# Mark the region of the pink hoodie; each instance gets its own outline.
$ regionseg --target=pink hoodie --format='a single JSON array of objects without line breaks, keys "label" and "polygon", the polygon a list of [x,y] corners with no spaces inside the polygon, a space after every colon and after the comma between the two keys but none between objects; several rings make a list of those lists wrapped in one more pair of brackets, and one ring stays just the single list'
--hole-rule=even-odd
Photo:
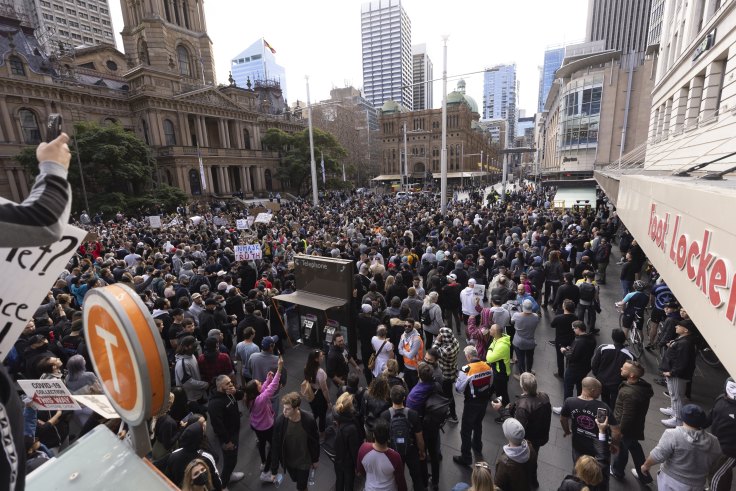
[{"label": "pink hoodie", "polygon": [[272,427],[274,423],[274,419],[275,415],[272,407],[271,400],[273,396],[279,389],[280,372],[277,371],[275,376],[270,374],[262,385],[260,393],[253,402],[250,408],[250,424],[252,428],[260,431],[264,431]]}]

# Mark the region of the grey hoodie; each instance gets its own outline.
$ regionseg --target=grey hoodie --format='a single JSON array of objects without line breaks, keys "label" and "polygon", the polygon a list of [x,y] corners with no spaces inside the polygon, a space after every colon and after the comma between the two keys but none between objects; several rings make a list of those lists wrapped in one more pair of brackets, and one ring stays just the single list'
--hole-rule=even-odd
[{"label": "grey hoodie", "polygon": [[665,430],[656,447],[652,450],[650,455],[652,459],[661,464],[661,471],[676,480],[684,484],[695,487],[704,486],[706,477],[711,465],[721,454],[720,445],[716,437],[703,430],[697,430],[680,426],[676,428]]},{"label": "grey hoodie", "polygon": [[512,460],[518,463],[523,464],[529,461],[530,457],[530,452],[527,441],[523,440],[521,444],[518,446],[503,445],[503,449],[506,455]]}]

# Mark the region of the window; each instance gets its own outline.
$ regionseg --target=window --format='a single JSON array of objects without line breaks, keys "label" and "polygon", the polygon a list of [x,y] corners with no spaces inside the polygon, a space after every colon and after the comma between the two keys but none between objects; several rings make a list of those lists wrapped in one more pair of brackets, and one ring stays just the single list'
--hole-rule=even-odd
[{"label": "window", "polygon": [[54,4],[53,6],[54,10],[61,12],[64,12],[64,7],[60,5]]},{"label": "window", "polygon": [[71,33],[71,37],[76,40],[80,40],[82,39],[81,35],[75,33]]},{"label": "window", "polygon": [[50,8],[51,6],[50,2],[42,0],[40,2],[41,5],[45,7]]},{"label": "window", "polygon": [[189,54],[187,50],[184,46],[180,45],[177,49],[177,54],[179,65],[179,70],[181,75],[191,77],[192,75],[189,58]]},{"label": "window", "polygon": [[105,26],[109,26],[110,24],[110,22],[106,20],[102,20],[101,23]]},{"label": "window", "polygon": [[82,19],[88,19],[88,15],[85,13],[81,13],[80,11],[79,16]]},{"label": "window", "polygon": [[64,18],[56,17],[56,19],[55,19],[57,23],[62,25],[66,25],[67,22],[66,21]]},{"label": "window", "polygon": [[106,66],[109,70],[114,71],[115,71],[118,69],[118,65],[112,60],[107,60],[106,62]]},{"label": "window", "polygon": [[96,34],[102,34],[102,30],[97,28],[93,28],[92,31]]},{"label": "window", "polygon": [[78,14],[77,13],[76,10],[69,8],[66,9],[67,14],[74,15]]},{"label": "window", "polygon": [[108,14],[108,9],[104,8],[100,8],[100,10],[99,10],[101,14]]},{"label": "window", "polygon": [[96,22],[100,22],[100,18],[96,16],[91,16],[90,19],[91,21]]},{"label": "window", "polygon": [[24,143],[29,144],[37,144],[41,142],[41,134],[35,113],[27,109],[20,109],[19,114]]},{"label": "window", "polygon": [[89,3],[89,7],[88,5],[90,11],[95,11],[95,13],[98,9],[97,6],[90,4]]},{"label": "window", "polygon": [[257,54],[251,56],[251,60],[256,60],[261,59],[261,55]]},{"label": "window", "polygon": [[72,27],[78,28],[79,27],[79,23],[74,21],[69,21],[69,26]]},{"label": "window", "polygon": [[43,13],[43,17],[44,19],[53,21],[54,20],[54,16],[50,14],[46,13]]},{"label": "window", "polygon": [[88,32],[92,29],[87,25],[83,25],[85,24],[81,25],[81,29]]},{"label": "window", "polygon": [[177,144],[176,139],[175,131],[173,123],[168,119],[163,120],[163,126],[165,138],[166,145],[173,146]]},{"label": "window", "polygon": [[25,76],[25,72],[23,62],[19,57],[15,56],[11,56],[9,59],[9,64],[11,69],[11,73],[14,75]]},{"label": "window", "polygon": [[91,43],[93,42],[93,39],[91,37],[85,36],[83,38],[84,42]]},{"label": "window", "polygon": [[60,29],[58,32],[61,36],[68,37],[69,37],[69,32],[65,30]]},{"label": "window", "polygon": [[77,5],[82,7],[86,7],[86,2],[81,0],[77,0]]}]

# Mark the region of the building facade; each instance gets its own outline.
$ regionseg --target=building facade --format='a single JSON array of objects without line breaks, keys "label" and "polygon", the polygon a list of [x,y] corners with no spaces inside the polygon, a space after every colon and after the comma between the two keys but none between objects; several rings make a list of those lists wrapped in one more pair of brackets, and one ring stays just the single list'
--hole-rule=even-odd
[{"label": "building facade", "polygon": [[[415,179],[425,178],[430,175],[437,180],[440,176],[441,154],[442,109],[429,109],[421,111],[406,111],[393,101],[388,101],[383,106],[379,116],[379,133],[381,148],[381,175],[375,178],[380,181],[396,181],[405,175]],[[456,184],[460,184],[460,179],[477,178],[487,175],[489,162],[497,159],[498,147],[491,144],[488,133],[483,130],[478,123],[480,117],[476,102],[465,94],[465,82],[460,80],[457,89],[447,95],[447,163],[448,179],[455,179]],[[408,159],[404,165],[404,137],[406,133]]]},{"label": "building facade", "polygon": [[[0,21],[13,36],[0,37],[0,115],[0,195],[18,201],[25,197],[29,188],[29,177],[13,158],[25,146],[38,144],[44,136],[40,130],[50,113],[62,113],[66,131],[73,132],[73,123],[84,121],[119,124],[143,138],[157,159],[159,181],[180,188],[192,197],[243,191],[247,194],[257,194],[281,187],[272,176],[278,163],[278,153],[262,149],[261,139],[268,128],[275,127],[288,131],[301,131],[305,125],[288,114],[273,115],[262,93],[235,86],[216,86],[212,46],[205,28],[202,2],[177,4],[188,8],[186,16],[167,10],[163,2],[153,4],[154,10],[146,13],[142,4],[123,4],[125,55],[108,44],[76,50],[73,58],[48,59],[41,53],[31,27],[16,18],[3,17]],[[198,154],[202,159],[202,175]]]},{"label": "building facade", "polygon": [[545,102],[551,86],[555,79],[555,71],[561,67],[564,56],[564,47],[556,47],[545,50],[544,59],[540,76],[538,100],[538,112],[542,112],[544,107],[544,102]]},{"label": "building facade", "polygon": [[426,44],[421,44],[412,46],[413,67],[413,110],[418,110],[431,109],[433,106],[433,64],[426,51]]},{"label": "building facade", "polygon": [[485,70],[483,86],[483,119],[503,119],[507,121],[507,140],[503,145],[509,147],[513,145],[517,116],[517,89],[516,64],[501,65]]},{"label": "building facade", "polygon": [[646,50],[649,33],[649,20],[652,0],[588,0],[588,14],[586,28],[586,41],[605,40],[605,48],[620,51],[625,55],[632,53],[642,53]]},{"label": "building facade", "polygon": [[234,57],[231,61],[231,72],[237,86],[247,88],[249,81],[252,87],[258,84],[278,84],[283,94],[284,99],[287,99],[285,68],[277,63],[271,48],[267,47],[267,43],[263,38],[259,38],[245,50]]},{"label": "building facade", "polygon": [[649,117],[649,138],[644,158],[623,160],[596,173],[596,179],[616,206],[619,215],[649,259],[693,320],[730,375],[736,374],[736,358],[732,356],[736,333],[733,328],[736,321],[736,238],[731,212],[736,206],[736,13],[736,1],[700,0],[681,1],[665,0],[657,66]]},{"label": "building facade", "polygon": [[376,108],[381,107],[383,103],[389,100],[395,101],[408,110],[413,108],[413,90],[411,86],[413,73],[411,43],[411,22],[402,5],[401,0],[374,0],[361,5],[361,28],[363,83],[364,97]]},{"label": "building facade", "polygon": [[[104,0],[77,0],[73,1],[55,0],[2,0],[2,4],[13,8],[16,14],[25,15],[36,32],[36,36],[39,40],[41,49],[49,55],[59,50],[59,43],[67,50],[73,47],[90,46],[101,44],[114,44],[112,21],[108,1]],[[165,0],[170,4],[171,0]]]}]

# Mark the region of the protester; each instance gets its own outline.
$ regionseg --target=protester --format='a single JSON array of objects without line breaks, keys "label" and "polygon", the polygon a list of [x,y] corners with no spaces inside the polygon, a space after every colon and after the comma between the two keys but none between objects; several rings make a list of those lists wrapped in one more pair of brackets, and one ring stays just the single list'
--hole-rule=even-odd
[{"label": "protester", "polygon": [[478,457],[482,455],[482,422],[490,399],[493,376],[492,370],[486,362],[479,359],[475,346],[466,346],[463,351],[468,364],[462,367],[459,373],[455,388],[458,393],[464,394],[465,400],[462,416],[461,431],[461,454],[453,457],[454,462],[461,465],[468,466],[472,465],[471,448]]},{"label": "protester", "polygon": [[404,475],[404,465],[398,453],[389,447],[389,425],[382,419],[377,421],[373,429],[374,441],[363,443],[359,450],[357,459],[356,474],[366,476],[364,491],[408,491]]},{"label": "protester", "polygon": [[239,444],[240,422],[240,414],[238,403],[244,396],[243,391],[237,390],[231,379],[228,375],[218,375],[215,382],[216,389],[213,393],[208,403],[208,411],[212,428],[218,440],[223,457],[223,468],[221,474],[222,487],[227,487],[229,483],[239,481],[246,475],[242,472],[233,472],[237,462]]},{"label": "protester", "polygon": [[[272,481],[273,477],[270,473],[270,463],[272,458],[271,445],[273,434],[274,412],[271,400],[278,392],[281,375],[283,371],[283,359],[279,359],[276,373],[270,372],[263,383],[256,379],[249,381],[245,387],[245,404],[250,412],[250,425],[256,435],[261,464],[261,472],[260,479],[267,482]],[[267,444],[270,448],[266,453]]]}]

